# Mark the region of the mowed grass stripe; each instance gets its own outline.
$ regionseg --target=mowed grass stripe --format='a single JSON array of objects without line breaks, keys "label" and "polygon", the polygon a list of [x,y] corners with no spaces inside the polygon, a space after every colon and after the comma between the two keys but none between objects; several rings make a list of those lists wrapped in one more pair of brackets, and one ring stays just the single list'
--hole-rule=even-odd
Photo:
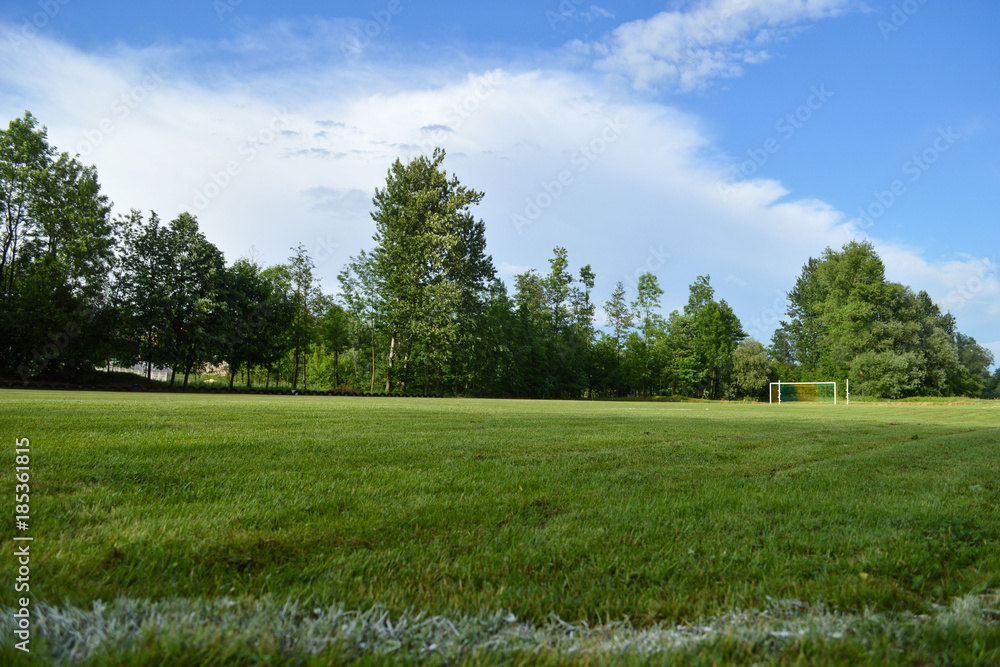
[{"label": "mowed grass stripe", "polygon": [[[574,621],[671,622],[766,606],[768,598],[794,598],[847,610],[924,611],[959,596],[1000,587],[997,510],[1000,434],[995,413],[979,406],[855,405],[848,407],[675,404],[60,393],[0,391],[0,424],[6,435],[33,439],[33,533],[38,535],[37,588],[40,599],[86,606],[92,599],[251,596],[271,595],[316,604],[468,613],[505,608],[534,623],[555,614]],[[2,562],[0,576],[11,576],[11,564]],[[14,536],[5,524],[0,539]]]}]

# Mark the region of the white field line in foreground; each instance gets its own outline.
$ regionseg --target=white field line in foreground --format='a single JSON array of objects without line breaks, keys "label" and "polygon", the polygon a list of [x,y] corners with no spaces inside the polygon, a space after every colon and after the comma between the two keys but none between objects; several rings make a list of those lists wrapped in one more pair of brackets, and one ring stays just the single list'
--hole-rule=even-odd
[{"label": "white field line in foreground", "polygon": [[[156,601],[121,598],[107,605],[97,600],[89,610],[71,606],[55,607],[38,602],[34,607],[36,632],[44,636],[52,658],[58,661],[81,661],[101,650],[116,653],[138,649],[152,637],[194,648],[210,649],[230,646],[301,655],[322,653],[333,645],[345,656],[400,653],[415,656],[434,654],[446,660],[483,653],[553,652],[565,655],[593,654],[608,655],[634,654],[644,656],[692,649],[705,641],[734,639],[747,644],[783,645],[805,637],[837,641],[848,636],[862,643],[879,636],[899,643],[926,623],[972,628],[994,626],[1000,619],[1000,593],[959,597],[948,606],[937,606],[931,615],[865,613],[851,614],[808,606],[798,600],[773,600],[766,610],[733,612],[687,625],[656,625],[639,629],[624,621],[594,627],[567,622],[554,615],[542,626],[523,622],[504,609],[489,615],[435,616],[407,611],[395,615],[379,605],[366,610],[346,610],[342,606],[308,609],[291,600],[281,604],[270,598],[232,600],[225,598],[208,600],[179,598]],[[8,637],[15,626],[14,609],[0,606],[0,627]]]}]

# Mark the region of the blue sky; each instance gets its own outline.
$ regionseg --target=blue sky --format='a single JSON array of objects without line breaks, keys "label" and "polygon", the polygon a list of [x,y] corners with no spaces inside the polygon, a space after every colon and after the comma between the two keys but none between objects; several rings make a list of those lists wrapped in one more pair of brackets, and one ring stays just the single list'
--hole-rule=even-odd
[{"label": "blue sky", "polygon": [[543,269],[554,245],[566,245],[572,265],[593,264],[599,300],[647,268],[660,278],[667,312],[685,303],[687,285],[706,272],[754,336],[766,342],[784,306],[781,299],[808,258],[853,238],[870,238],[882,255],[890,278],[927,291],[958,318],[959,327],[1000,355],[1000,295],[997,222],[1000,198],[1000,2],[929,0],[703,0],[664,2],[420,3],[409,0],[342,3],[209,0],[147,3],[16,0],[0,7],[0,112],[10,119],[29,109],[49,128],[51,142],[95,165],[118,212],[155,209],[164,219],[190,209],[231,261],[253,249],[267,262],[282,262],[299,241],[311,249],[326,290],[336,290],[336,273],[348,257],[371,245],[370,197],[396,156],[406,159],[441,144],[448,150],[447,168],[487,195],[478,213],[486,220],[489,249],[506,282],[526,266]]}]

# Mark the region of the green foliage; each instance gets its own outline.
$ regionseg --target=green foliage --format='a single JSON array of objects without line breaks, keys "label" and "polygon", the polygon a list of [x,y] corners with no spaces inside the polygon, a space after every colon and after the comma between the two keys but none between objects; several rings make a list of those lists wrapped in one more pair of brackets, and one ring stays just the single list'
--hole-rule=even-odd
[{"label": "green foliage", "polygon": [[297,388],[300,374],[303,380],[303,387],[307,388],[308,379],[307,370],[307,362],[318,336],[317,322],[324,309],[325,300],[318,280],[314,275],[315,264],[302,244],[298,244],[286,267],[288,291],[292,306],[292,318],[288,327],[289,343],[293,356],[292,387]]},{"label": "green foliage", "polygon": [[982,397],[988,399],[996,399],[1000,398],[1000,368],[998,368],[983,388],[983,393]]},{"label": "green foliage", "polygon": [[495,273],[491,258],[485,254],[485,225],[474,218],[469,209],[481,201],[483,193],[467,188],[440,168],[446,155],[442,149],[436,149],[431,157],[421,156],[404,165],[399,159],[390,168],[385,187],[376,190],[372,217],[376,225],[375,246],[369,267],[378,286],[376,305],[389,342],[385,389],[389,393],[397,387],[404,392],[408,383],[421,382],[426,392],[434,379],[436,385],[458,366],[454,360],[473,343],[473,328],[463,324],[462,320],[482,313],[482,300]]},{"label": "green foliage", "polygon": [[168,367],[183,375],[185,386],[192,372],[226,358],[227,328],[237,314],[230,309],[240,307],[230,302],[230,281],[221,251],[203,235],[194,216],[184,212],[164,227],[154,212],[144,223],[140,212],[134,211],[117,222],[122,236],[121,255],[115,269],[114,304],[116,311],[115,350],[112,354],[118,362],[127,365],[139,359],[147,368],[147,379],[154,366]]},{"label": "green foliage", "polygon": [[47,132],[29,112],[10,122],[8,128],[0,131],[0,373],[17,375],[26,381],[41,374],[77,374],[88,371],[108,350],[107,290],[115,243],[107,198],[101,194],[96,171],[48,145]]},{"label": "green foliage", "polygon": [[777,376],[774,362],[769,359],[766,348],[758,341],[749,338],[741,341],[733,353],[733,389],[736,396],[743,397],[754,397],[760,399],[765,399],[769,382],[775,381]]},{"label": "green foliage", "polygon": [[500,394],[543,398],[578,398],[593,391],[596,382],[592,347],[596,335],[593,322],[594,308],[590,295],[595,276],[589,266],[581,267],[579,288],[569,268],[568,256],[565,248],[556,246],[549,261],[550,271],[545,277],[532,269],[515,277],[515,292],[510,302],[513,312],[500,318],[501,328],[506,326],[510,343],[510,361],[500,379]]},{"label": "green foliage", "polygon": [[604,305],[613,334],[615,345],[616,354],[620,355],[633,325],[635,317],[635,312],[627,302],[624,284],[619,280],[609,300]]},{"label": "green foliage", "polygon": [[979,395],[988,379],[993,355],[974,340],[956,331],[953,316],[942,313],[925,292],[914,293],[909,287],[886,281],[883,263],[870,243],[851,241],[838,252],[828,248],[819,259],[810,258],[789,295],[788,319],[772,337],[771,355],[783,380],[821,380],[850,378],[853,389],[861,396],[893,398],[921,395]]},{"label": "green foliage", "polygon": [[291,294],[287,272],[277,267],[265,269],[252,260],[240,258],[226,274],[226,280],[225,343],[221,359],[228,365],[230,386],[234,383],[236,375],[242,371],[246,374],[248,387],[253,383],[253,369],[257,367],[266,369],[268,375],[289,351],[292,343],[289,335],[288,322],[293,321],[297,309]]},{"label": "green foliage", "polygon": [[725,300],[715,302],[709,276],[699,276],[689,289],[689,300],[682,313],[674,311],[667,321],[667,346],[671,352],[669,361],[664,370],[672,393],[685,393],[713,399],[723,398],[729,391],[732,380],[733,356],[738,344],[746,335],[739,320]]}]

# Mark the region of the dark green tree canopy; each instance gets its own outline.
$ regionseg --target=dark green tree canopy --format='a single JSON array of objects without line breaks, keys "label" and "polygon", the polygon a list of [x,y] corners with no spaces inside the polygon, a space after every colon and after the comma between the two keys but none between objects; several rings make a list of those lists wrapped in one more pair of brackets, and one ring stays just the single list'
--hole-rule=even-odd
[{"label": "dark green tree canopy", "polygon": [[9,123],[8,129],[0,130],[0,372],[16,373],[26,380],[44,371],[85,370],[107,353],[106,318],[108,279],[114,257],[115,239],[108,200],[100,192],[96,171],[64,153],[58,154],[48,143],[46,129],[28,112]]},{"label": "dark green tree canopy", "polygon": [[780,364],[785,379],[819,380],[849,378],[855,392],[872,396],[895,398],[917,395],[979,395],[989,378],[992,355],[970,338],[956,332],[953,316],[942,313],[926,292],[915,293],[908,287],[885,280],[885,267],[870,242],[851,242],[838,251],[827,248],[820,259],[810,258],[789,294],[788,317],[772,338],[772,357]]}]

